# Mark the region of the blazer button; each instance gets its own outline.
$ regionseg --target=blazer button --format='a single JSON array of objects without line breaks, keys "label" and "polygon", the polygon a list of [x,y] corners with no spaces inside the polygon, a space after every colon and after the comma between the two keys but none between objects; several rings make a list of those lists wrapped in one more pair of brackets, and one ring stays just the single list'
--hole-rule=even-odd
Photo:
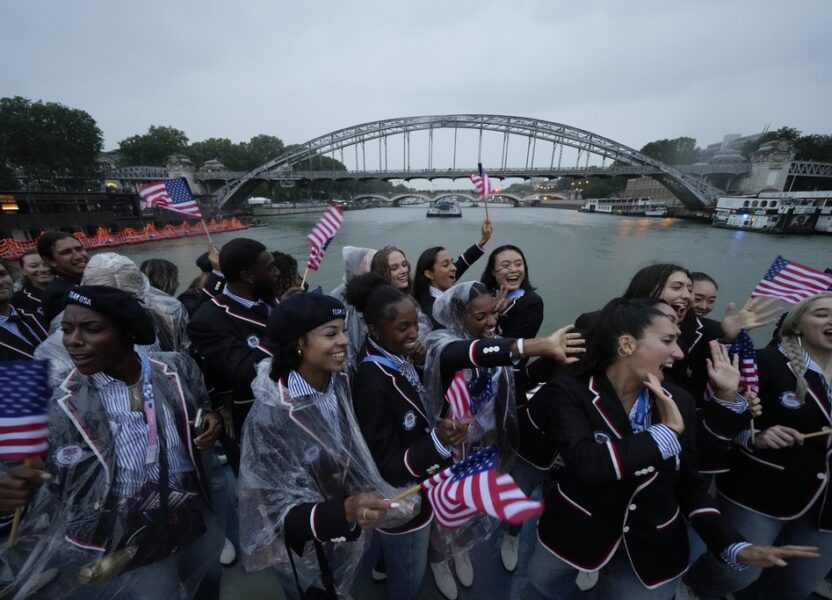
[{"label": "blazer button", "polygon": [[430,432],[430,428],[429,427],[425,427],[424,430],[425,433],[429,433]]},{"label": "blazer button", "polygon": [[656,469],[652,466],[650,466],[647,468],[647,472],[650,473],[654,472],[655,470]]},{"label": "blazer button", "polygon": [[623,529],[623,533],[628,533],[630,529],[629,526],[624,526]]},{"label": "blazer button", "polygon": [[632,504],[629,506],[629,510],[631,511],[635,511],[637,507],[636,504]]},{"label": "blazer button", "polygon": [[817,476],[817,478],[821,480],[825,480],[827,477],[826,473],[818,473]]},{"label": "blazer button", "polygon": [[641,470],[636,470],[634,474],[637,476],[641,476],[643,474]]}]

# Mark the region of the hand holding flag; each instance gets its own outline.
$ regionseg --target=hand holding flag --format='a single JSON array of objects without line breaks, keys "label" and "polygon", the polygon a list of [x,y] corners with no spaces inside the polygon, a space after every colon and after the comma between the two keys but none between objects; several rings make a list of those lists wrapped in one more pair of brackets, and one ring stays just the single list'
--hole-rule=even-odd
[{"label": "hand holding flag", "polygon": [[478,513],[484,513],[513,524],[519,524],[543,511],[543,504],[529,499],[517,485],[509,474],[498,474],[496,470],[498,458],[498,451],[496,445],[491,445],[420,483],[418,487],[425,491],[434,511],[437,522],[447,528],[457,528]]},{"label": "hand holding flag", "polygon": [[[25,459],[23,467],[16,468],[27,482],[32,479],[32,468],[41,464],[40,459],[48,451],[48,418],[47,401],[49,397],[47,374],[48,363],[44,361],[28,360],[0,361],[0,389],[4,390],[0,398],[0,459],[9,460]],[[17,531],[22,514],[22,506],[17,506],[8,545],[13,546],[16,541]],[[36,471],[34,478],[39,478]],[[13,475],[10,469],[9,476]]]}]

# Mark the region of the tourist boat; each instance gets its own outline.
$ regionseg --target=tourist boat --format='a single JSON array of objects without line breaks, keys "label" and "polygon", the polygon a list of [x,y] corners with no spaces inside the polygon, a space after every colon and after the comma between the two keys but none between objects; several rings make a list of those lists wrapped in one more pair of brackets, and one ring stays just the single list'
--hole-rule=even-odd
[{"label": "tourist boat", "polygon": [[579,210],[585,212],[627,216],[666,217],[668,213],[667,207],[662,204],[656,204],[648,198],[602,198],[587,200]]},{"label": "tourist boat", "polygon": [[832,233],[832,190],[828,191],[794,192],[764,192],[754,196],[725,196],[718,199],[712,224],[716,227],[769,233],[790,234]]},{"label": "tourist boat", "polygon": [[439,201],[433,201],[427,211],[426,216],[428,218],[462,218],[462,212],[455,197],[454,198],[442,199]]}]

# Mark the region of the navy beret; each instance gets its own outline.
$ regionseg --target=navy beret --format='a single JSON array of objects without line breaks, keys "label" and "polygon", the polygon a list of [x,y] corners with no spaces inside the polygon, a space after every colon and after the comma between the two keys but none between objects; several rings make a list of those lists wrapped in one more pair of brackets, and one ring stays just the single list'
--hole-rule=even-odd
[{"label": "navy beret", "polygon": [[336,298],[318,293],[310,293],[306,292],[293,295],[279,303],[270,316],[267,328],[267,336],[278,345],[284,345],[298,339],[311,330],[333,319],[344,319],[346,315],[344,305]]},{"label": "navy beret", "polygon": [[107,286],[89,285],[87,286],[75,286],[67,291],[64,297],[64,305],[73,304],[86,307],[106,315],[124,327],[134,337],[136,345],[151,345],[156,339],[154,322],[150,314],[133,295],[119,289]]}]

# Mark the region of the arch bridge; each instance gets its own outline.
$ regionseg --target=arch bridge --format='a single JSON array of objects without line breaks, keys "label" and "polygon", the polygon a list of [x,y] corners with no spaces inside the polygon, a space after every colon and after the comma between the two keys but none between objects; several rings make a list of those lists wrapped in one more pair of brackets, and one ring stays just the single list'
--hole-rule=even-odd
[{"label": "arch bridge", "polygon": [[[497,176],[557,176],[590,172],[598,167],[590,166],[590,157],[600,157],[605,174],[610,174],[606,165],[609,160],[616,174],[649,174],[663,184],[691,209],[700,210],[712,207],[721,192],[702,179],[682,172],[615,141],[585,130],[559,123],[523,117],[480,114],[458,114],[385,119],[341,129],[313,139],[250,171],[224,183],[216,193],[219,208],[241,202],[258,182],[266,180],[298,179],[293,167],[317,158],[339,152],[343,163],[344,148],[355,147],[356,171],[360,171],[358,157],[359,147],[364,159],[364,177],[379,179],[401,179],[457,177],[462,173],[471,173],[471,169],[457,170],[457,131],[474,129],[478,134],[477,157],[482,162],[484,132],[495,132],[502,135],[499,166],[491,165],[490,174]],[[434,167],[433,133],[439,129],[454,130],[452,169],[438,169]],[[428,138],[428,169],[410,170],[410,134],[427,130]],[[509,144],[518,135],[526,141],[526,165],[521,169],[509,168]],[[394,136],[402,136],[402,168],[389,169],[387,148],[389,139]],[[379,170],[372,174],[366,173],[366,143],[378,141]],[[535,157],[539,144],[545,151],[547,144],[552,146],[548,167],[535,167]],[[564,147],[578,152],[574,169],[562,165]]]}]

